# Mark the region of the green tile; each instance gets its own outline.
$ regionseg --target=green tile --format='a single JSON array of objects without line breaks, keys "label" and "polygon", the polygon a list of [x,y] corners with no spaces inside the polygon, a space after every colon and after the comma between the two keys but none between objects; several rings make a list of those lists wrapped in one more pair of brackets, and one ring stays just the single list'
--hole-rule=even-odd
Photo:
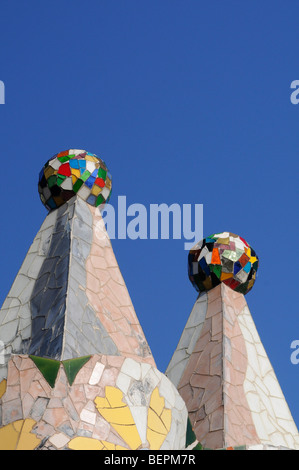
[{"label": "green tile", "polygon": [[252,266],[255,271],[259,270],[258,269],[259,262],[257,261],[255,261]]},{"label": "green tile", "polygon": [[85,182],[87,180],[91,174],[88,170],[85,170],[84,172],[80,177],[81,180]]},{"label": "green tile", "polygon": [[105,201],[104,197],[100,194],[97,199],[96,202],[96,207],[100,205],[105,202]]},{"label": "green tile", "polygon": [[76,194],[77,193],[83,184],[83,181],[80,179],[78,179],[73,186],[73,190]]},{"label": "green tile", "polygon": [[98,177],[103,179],[104,180],[106,179],[107,171],[103,170],[105,169],[99,168],[98,173]]},{"label": "green tile", "polygon": [[207,450],[205,449],[204,449],[201,443],[198,443],[192,450],[192,451],[195,450]]},{"label": "green tile", "polygon": [[196,436],[192,428],[192,426],[189,418],[188,417],[187,423],[186,436],[186,440],[185,447],[189,447],[188,446],[196,441]]},{"label": "green tile", "polygon": [[220,265],[209,265],[210,270],[220,279],[221,274],[222,270],[222,266]]},{"label": "green tile", "polygon": [[249,281],[248,281],[243,284],[241,284],[234,289],[235,291],[240,293],[242,294],[246,294],[247,292]]},{"label": "green tile", "polygon": [[64,156],[62,157],[58,157],[58,160],[62,163],[64,163],[70,160],[70,156]]},{"label": "green tile", "polygon": [[70,385],[72,385],[79,370],[88,362],[91,357],[91,355],[78,358],[67,360],[62,361],[62,363]]},{"label": "green tile", "polygon": [[66,176],[62,175],[58,175],[57,178],[57,185],[60,186],[66,178]]},{"label": "green tile", "polygon": [[48,178],[47,183],[48,187],[50,188],[56,184],[57,182],[57,177],[56,175],[52,175]]},{"label": "green tile", "polygon": [[46,380],[52,388],[55,386],[55,383],[59,369],[60,365],[60,362],[52,359],[43,358],[31,355],[29,356],[38,368]]}]

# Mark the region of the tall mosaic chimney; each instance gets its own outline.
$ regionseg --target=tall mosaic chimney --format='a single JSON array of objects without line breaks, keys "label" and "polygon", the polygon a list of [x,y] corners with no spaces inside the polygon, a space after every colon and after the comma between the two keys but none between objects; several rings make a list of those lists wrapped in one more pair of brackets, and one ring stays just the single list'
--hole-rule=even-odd
[{"label": "tall mosaic chimney", "polygon": [[185,448],[188,413],[184,402],[176,388],[164,374],[158,371],[150,349],[138,319],[114,254],[100,211],[109,200],[112,187],[112,180],[105,163],[97,156],[83,150],[69,150],[57,154],[47,162],[40,173],[38,187],[41,200],[47,209],[48,213],[27,254],[0,312],[0,344],[2,348],[0,366],[0,450],[31,450],[35,449],[80,450],[160,449],[164,450]]},{"label": "tall mosaic chimney", "polygon": [[278,381],[259,336],[245,298],[255,282],[259,261],[254,249],[242,238],[229,232],[222,232],[206,238],[194,246],[189,255],[189,278],[199,294],[169,365],[166,374],[177,388],[186,404],[192,429],[195,435],[189,439],[189,449],[200,444],[203,448],[214,449],[299,449],[299,435]]}]

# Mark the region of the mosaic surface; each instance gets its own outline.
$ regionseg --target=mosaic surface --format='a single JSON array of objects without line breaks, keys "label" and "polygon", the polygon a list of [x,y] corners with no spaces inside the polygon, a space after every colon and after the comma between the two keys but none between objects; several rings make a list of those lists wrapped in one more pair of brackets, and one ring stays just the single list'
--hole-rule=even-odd
[{"label": "mosaic surface", "polygon": [[0,403],[2,407],[0,426],[0,450],[31,450],[35,449],[66,450],[95,450],[184,449],[186,442],[187,412],[184,402],[171,382],[153,366],[124,357],[95,355],[64,361],[58,361],[30,356],[15,355],[10,361],[8,379],[0,382]]},{"label": "mosaic surface", "polygon": [[178,389],[187,406],[189,418],[197,440],[187,448],[193,448],[199,441],[204,449],[212,449],[235,448],[241,445],[247,448],[265,448],[273,446],[277,448],[299,449],[299,434],[274,371],[261,342],[244,296],[223,284],[198,296],[176,350],[165,373]]},{"label": "mosaic surface", "polygon": [[5,361],[0,366],[0,449],[37,449],[93,450],[183,449],[186,443],[187,409],[177,390],[165,375],[156,369],[154,360],[133,306],[99,211],[81,198],[73,198],[47,216],[30,249],[0,312],[0,339],[5,345]]},{"label": "mosaic surface", "polygon": [[253,249],[243,238],[229,232],[217,233],[205,238],[199,242],[190,250],[188,258],[188,272],[189,278],[196,290],[200,292],[207,291],[213,288],[223,282],[232,289],[243,294],[248,293],[252,288],[256,279],[259,262],[257,255]]},{"label": "mosaic surface", "polygon": [[138,319],[124,280],[115,257],[111,243],[103,225],[100,211],[84,202],[81,198],[74,198],[56,210],[49,213],[36,236],[0,312],[0,340],[5,346],[6,360],[0,364],[0,380],[6,378],[8,361],[11,354],[26,354],[64,360],[96,353],[110,355],[121,355],[141,358],[155,365],[153,357]]},{"label": "mosaic surface", "polygon": [[121,274],[98,208],[108,201],[111,193],[111,177],[104,162],[96,156],[81,150],[70,150],[56,155],[44,167],[39,178],[39,194],[49,212],[29,251],[0,312],[0,341],[5,345],[3,361],[0,365],[0,450],[29,450],[40,449],[63,450],[203,450],[216,449],[239,450],[244,449],[299,448],[299,435],[276,377],[258,336],[244,297],[254,284],[258,267],[258,259],[254,251],[243,238],[228,232],[215,234],[199,242],[189,253],[189,277],[195,288],[200,292],[165,375],[158,371]]},{"label": "mosaic surface", "polygon": [[110,199],[112,188],[112,178],[104,161],[95,155],[83,150],[71,149],[57,154],[45,164],[39,175],[38,189],[42,203],[50,211],[59,207],[74,196],[78,195],[90,205],[101,208]]}]

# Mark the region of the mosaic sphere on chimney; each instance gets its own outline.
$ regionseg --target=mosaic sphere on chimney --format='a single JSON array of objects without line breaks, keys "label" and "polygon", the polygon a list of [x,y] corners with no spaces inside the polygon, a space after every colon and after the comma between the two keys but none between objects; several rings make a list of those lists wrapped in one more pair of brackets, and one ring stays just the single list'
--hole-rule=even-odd
[{"label": "mosaic sphere on chimney", "polygon": [[44,166],[41,171],[39,176],[38,189],[40,196],[42,202],[49,211],[55,210],[76,195],[91,205],[101,209],[110,199],[112,188],[112,178],[104,161],[96,155],[84,150],[74,149],[70,149],[59,153],[53,156]]},{"label": "mosaic sphere on chimney", "polygon": [[244,238],[230,232],[221,232],[209,236],[198,242],[190,251],[188,257],[188,273],[190,281],[198,292],[208,291],[223,282],[232,289],[243,294],[247,294],[252,288],[256,279],[259,262],[258,256],[255,251]]}]

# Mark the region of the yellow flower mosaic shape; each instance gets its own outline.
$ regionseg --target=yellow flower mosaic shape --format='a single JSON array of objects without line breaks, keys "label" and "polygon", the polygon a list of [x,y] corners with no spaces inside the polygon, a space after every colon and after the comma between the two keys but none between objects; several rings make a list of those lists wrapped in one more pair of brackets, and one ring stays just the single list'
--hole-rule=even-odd
[{"label": "yellow flower mosaic shape", "polygon": [[94,401],[99,412],[107,422],[109,422],[111,425],[128,445],[132,450],[136,450],[142,443],[133,418],[130,409],[127,404],[122,401],[123,397],[121,390],[111,386],[105,386],[105,398],[100,397],[96,397]]},{"label": "yellow flower mosaic shape", "polygon": [[[95,402],[97,409],[104,419],[111,424],[111,425],[128,445],[130,449],[135,450],[140,447],[142,443],[129,407],[123,400],[123,393],[119,389],[109,386],[105,386],[105,397],[96,397]],[[165,399],[159,395],[158,388],[155,388],[151,396],[148,412],[147,431],[147,441],[151,450],[156,450],[160,449],[171,427],[171,410],[165,407]],[[88,443],[86,444],[98,446],[102,445],[105,447],[107,443],[100,442],[102,444]]]},{"label": "yellow flower mosaic shape", "polygon": [[33,427],[37,423],[31,419],[26,419],[24,420],[18,420],[5,426],[0,429],[0,450],[33,450],[39,445],[41,441],[31,432]]},{"label": "yellow flower mosaic shape", "polygon": [[165,408],[165,402],[164,398],[159,395],[158,388],[155,388],[151,396],[151,398],[148,413],[147,438],[151,450],[159,450],[169,432],[171,425],[171,410]]}]

